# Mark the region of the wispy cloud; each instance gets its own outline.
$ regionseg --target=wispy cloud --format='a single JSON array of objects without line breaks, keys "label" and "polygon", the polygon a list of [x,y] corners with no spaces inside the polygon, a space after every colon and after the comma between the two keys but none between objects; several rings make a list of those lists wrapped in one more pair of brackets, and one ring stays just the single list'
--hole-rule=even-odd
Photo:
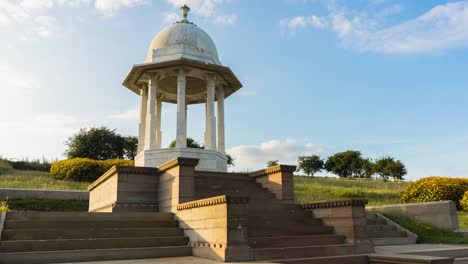
[{"label": "wispy cloud", "polygon": [[[185,4],[186,4],[190,7],[194,14],[198,16],[212,19],[215,23],[223,25],[232,25],[236,23],[238,19],[237,15],[233,13],[225,13],[222,8],[225,5],[231,2],[231,0],[165,0],[176,9]],[[175,17],[170,12],[168,17],[166,14],[166,22],[168,18],[172,19]]]},{"label": "wispy cloud", "polygon": [[235,170],[252,170],[264,168],[265,164],[268,160],[278,160],[282,164],[296,164],[298,156],[316,154],[324,152],[325,148],[321,145],[309,143],[302,143],[294,139],[287,139],[285,140],[272,140],[255,145],[242,145],[231,148],[227,152],[235,158]]},{"label": "wispy cloud", "polygon": [[[346,11],[346,9],[331,9],[329,15],[316,18],[323,23],[315,24],[310,21],[313,16],[286,18],[281,20],[281,26],[293,33],[308,26],[322,30],[328,30],[334,32],[343,47],[361,52],[371,52],[389,54],[415,54],[435,52],[457,47],[468,46],[468,1],[460,1],[436,6],[427,12],[417,17],[392,26],[383,27],[380,21],[361,13]],[[397,5],[392,5],[384,8],[379,15],[390,15],[402,11],[404,7]]]},{"label": "wispy cloud", "polygon": [[61,30],[60,22],[53,14],[53,10],[59,8],[90,8],[96,11],[97,14],[104,16],[114,16],[123,8],[129,8],[149,3],[148,0],[0,0],[0,27],[12,26],[16,27],[11,31],[20,36],[18,38],[27,41],[52,38],[58,35]]}]

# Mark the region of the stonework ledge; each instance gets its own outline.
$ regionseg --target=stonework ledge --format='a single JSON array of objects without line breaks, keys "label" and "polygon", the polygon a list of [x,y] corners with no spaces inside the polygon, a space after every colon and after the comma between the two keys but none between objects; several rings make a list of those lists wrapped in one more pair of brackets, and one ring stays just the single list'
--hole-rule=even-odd
[{"label": "stonework ledge", "polygon": [[88,187],[88,191],[91,191],[103,182],[114,174],[117,173],[121,173],[142,174],[155,174],[159,171],[155,168],[145,167],[123,166],[117,166],[115,165],[111,168],[95,181],[91,184]]},{"label": "stonework ledge", "polygon": [[368,203],[368,199],[346,199],[342,200],[322,201],[320,201],[301,205],[303,209],[308,209],[327,208],[339,207],[354,206],[364,206]]},{"label": "stonework ledge", "polygon": [[395,264],[399,263],[410,264],[420,264],[424,263],[439,264],[449,264],[453,263],[454,259],[449,257],[422,256],[418,255],[400,254],[368,254],[368,264]]},{"label": "stonework ledge", "polygon": [[292,165],[274,165],[276,166],[268,167],[268,168],[253,172],[249,174],[249,176],[254,177],[260,177],[275,173],[280,172],[287,172],[291,173],[295,171],[296,171],[296,166]]},{"label": "stonework ledge", "polygon": [[178,211],[191,209],[195,208],[208,206],[222,204],[246,204],[250,201],[248,196],[241,196],[221,195],[223,196],[219,196],[203,199],[193,201],[184,203],[178,205],[177,208]]},{"label": "stonework ledge", "polygon": [[177,157],[163,164],[158,167],[158,170],[162,172],[162,171],[166,171],[177,166],[189,166],[194,167],[198,165],[199,159],[191,158],[189,158]]}]

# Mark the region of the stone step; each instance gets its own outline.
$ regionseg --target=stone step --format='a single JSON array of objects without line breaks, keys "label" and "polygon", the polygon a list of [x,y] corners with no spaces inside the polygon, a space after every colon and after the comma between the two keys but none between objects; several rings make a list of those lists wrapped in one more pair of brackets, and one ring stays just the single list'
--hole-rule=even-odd
[{"label": "stone step", "polygon": [[133,248],[101,249],[75,250],[55,251],[20,252],[4,253],[0,253],[0,264],[33,264],[56,263],[81,262],[84,261],[122,260],[129,259],[137,259],[156,258],[173,257],[192,256],[192,249],[188,246],[176,246],[172,247],[155,247]]},{"label": "stone step", "polygon": [[2,239],[5,240],[37,240],[60,239],[70,239],[93,238],[99,238],[140,237],[158,237],[179,236],[183,236],[183,230],[176,227],[166,227],[164,228],[91,228],[47,229],[32,229],[10,230],[3,230]]},{"label": "stone step", "polygon": [[340,245],[328,245],[310,246],[288,247],[266,248],[258,248],[254,249],[254,260],[263,260],[286,259],[300,258],[317,257],[332,256],[347,255],[354,254],[354,245],[342,244]]},{"label": "stone step", "polygon": [[334,235],[316,235],[314,236],[289,236],[267,237],[259,237],[249,238],[249,242],[250,246],[256,248],[281,247],[304,246],[320,245],[327,244],[325,245],[340,244],[344,244],[344,236]]},{"label": "stone step", "polygon": [[30,220],[6,220],[4,228],[7,229],[57,229],[80,228],[145,228],[168,227],[178,227],[178,222],[173,220],[169,221],[128,221],[104,220],[100,221],[94,220],[84,220],[72,221],[48,220],[50,221],[42,220],[36,220],[38,221]]},{"label": "stone step", "polygon": [[44,240],[27,240],[5,241],[0,242],[0,252],[17,252],[40,251],[51,251],[72,250],[95,249],[125,248],[154,247],[185,246],[188,244],[188,238],[181,236],[174,236],[172,237],[148,237],[126,238],[109,238],[87,239],[66,239]]},{"label": "stone step", "polygon": [[120,221],[173,221],[174,213],[141,213],[137,212],[131,213],[99,213],[77,212],[46,212],[24,211],[22,212],[18,211],[16,212],[8,212],[6,220],[50,220],[54,221],[63,220],[72,220],[76,221],[81,220],[107,221],[111,220]]},{"label": "stone step", "polygon": [[248,235],[250,237],[265,237],[286,236],[309,235],[328,235],[333,234],[333,228],[328,226],[316,225],[307,226],[299,225],[285,224],[282,226],[255,225],[251,225],[249,222]]},{"label": "stone step", "polygon": [[374,231],[372,232],[368,232],[368,237],[371,238],[386,238],[403,237],[407,237],[407,233],[404,231]]},{"label": "stone step", "polygon": [[332,256],[322,257],[306,258],[284,259],[274,260],[270,260],[269,263],[273,263],[296,264],[368,264],[368,260],[367,256],[363,255],[344,255],[340,256]]},{"label": "stone step", "polygon": [[395,231],[397,230],[396,226],[390,225],[367,225],[367,232],[385,231]]},{"label": "stone step", "polygon": [[395,237],[391,238],[372,238],[370,239],[376,247],[377,246],[396,245],[405,245],[416,244],[417,240],[415,237]]}]

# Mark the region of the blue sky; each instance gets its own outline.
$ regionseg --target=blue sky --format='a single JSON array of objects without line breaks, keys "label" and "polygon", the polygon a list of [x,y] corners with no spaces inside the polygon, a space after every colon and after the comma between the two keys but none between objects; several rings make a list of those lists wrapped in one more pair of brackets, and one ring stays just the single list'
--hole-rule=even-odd
[{"label": "blue sky", "polygon": [[[238,160],[236,170],[263,168],[266,160],[277,159],[282,163],[294,164],[298,155],[315,153],[325,157],[333,153],[350,149],[361,150],[365,157],[376,158],[389,154],[407,164],[409,180],[431,175],[468,176],[468,1],[421,1],[365,0],[352,1],[300,0],[255,1],[235,0],[2,0],[0,6],[0,154],[12,158],[61,158],[65,148],[64,141],[81,127],[107,126],[127,135],[137,135],[137,111],[139,98],[120,84],[132,65],[143,62],[151,39],[162,29],[178,19],[178,7],[186,2],[192,9],[188,18],[206,31],[216,43],[222,63],[232,68],[245,87],[226,101],[226,138],[228,151]],[[189,135],[202,142],[204,119],[202,106],[189,108]],[[175,136],[175,105],[163,105],[163,144],[167,145]]]}]

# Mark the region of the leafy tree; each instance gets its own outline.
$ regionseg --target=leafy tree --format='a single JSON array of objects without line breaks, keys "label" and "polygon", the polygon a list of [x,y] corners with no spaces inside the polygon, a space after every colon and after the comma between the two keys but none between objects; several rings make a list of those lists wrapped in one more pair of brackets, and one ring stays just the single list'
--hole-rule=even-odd
[{"label": "leafy tree", "polygon": [[376,173],[380,175],[382,179],[387,180],[390,178],[396,179],[403,180],[403,178],[407,173],[407,171],[405,165],[399,160],[395,160],[394,158],[387,156],[388,157],[383,157],[379,159],[375,162],[374,169]]},{"label": "leafy tree", "polygon": [[88,129],[82,128],[77,133],[70,137],[68,139],[65,143],[68,147],[65,154],[68,158],[78,158],[76,157],[89,158],[98,160],[115,159],[125,159],[123,158],[132,159],[136,155],[137,141],[136,137],[125,137],[118,134],[114,128],[114,130],[104,127],[92,127]]},{"label": "leafy tree", "polygon": [[375,172],[374,168],[375,164],[369,159],[362,159],[360,169],[358,175],[359,178],[366,178],[370,179]]},{"label": "leafy tree", "polygon": [[[189,137],[187,137],[187,147],[189,148],[204,149],[204,146],[200,145],[197,141]],[[227,158],[227,165],[229,166],[233,166],[235,165],[234,160],[234,158],[228,154],[226,154]],[[172,140],[169,146],[171,148],[175,148],[176,146],[176,140]]]},{"label": "leafy tree", "polygon": [[126,157],[131,160],[134,160],[136,155],[137,155],[138,142],[138,138],[133,136],[125,136],[124,138],[123,136],[124,142],[124,151],[125,157]]},{"label": "leafy tree", "polygon": [[230,166],[235,166],[235,161],[234,163],[235,159],[231,156],[232,155],[226,154],[227,158],[227,165]]},{"label": "leafy tree", "polygon": [[[193,139],[189,137],[187,137],[187,147],[190,148],[203,149],[205,148],[198,143],[198,142]],[[169,146],[169,148],[175,148],[176,146],[176,140],[172,140]]]},{"label": "leafy tree", "polygon": [[279,160],[270,160],[266,162],[267,167],[270,167],[275,166],[279,164]]},{"label": "leafy tree", "polygon": [[298,157],[298,171],[301,170],[309,176],[312,176],[317,172],[323,169],[324,163],[324,162],[319,156],[315,155],[310,155],[312,156],[302,156]]},{"label": "leafy tree", "polygon": [[324,166],[326,170],[335,174],[342,178],[355,177],[359,175],[361,169],[361,165],[362,161],[361,152],[359,151],[348,150],[348,151],[337,153],[329,157],[326,162]]}]

